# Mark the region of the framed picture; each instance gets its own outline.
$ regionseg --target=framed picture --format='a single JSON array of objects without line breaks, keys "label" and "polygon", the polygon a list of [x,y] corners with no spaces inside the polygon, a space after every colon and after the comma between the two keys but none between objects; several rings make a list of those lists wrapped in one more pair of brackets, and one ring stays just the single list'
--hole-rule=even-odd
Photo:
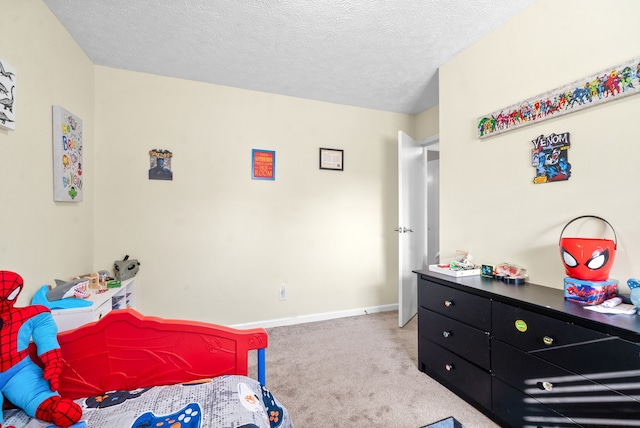
[{"label": "framed picture", "polygon": [[275,171],[276,151],[270,150],[252,149],[252,180],[275,180]]},{"label": "framed picture", "polygon": [[173,154],[170,150],[153,149],[149,151],[150,159],[150,167],[148,171],[148,176],[149,180],[173,180],[173,173],[171,169],[172,158]]},{"label": "framed picture", "polygon": [[17,89],[16,87],[17,73],[16,69],[3,59],[0,58],[0,128],[11,130],[15,130],[16,124],[16,117],[15,108],[17,103],[15,101]]},{"label": "framed picture", "polygon": [[338,149],[320,148],[319,151],[319,168],[329,170],[337,170],[342,171],[344,166],[343,157],[343,150]]}]

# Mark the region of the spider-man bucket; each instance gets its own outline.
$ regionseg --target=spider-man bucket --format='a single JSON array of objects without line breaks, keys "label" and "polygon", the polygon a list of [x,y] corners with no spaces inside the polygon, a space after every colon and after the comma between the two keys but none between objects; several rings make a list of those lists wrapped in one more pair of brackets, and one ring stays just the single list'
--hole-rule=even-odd
[{"label": "spider-man bucket", "polygon": [[[607,221],[599,217],[590,215],[586,215],[575,218],[565,225],[561,233],[559,243],[561,256],[567,276],[577,279],[591,281],[605,281],[609,278],[609,274],[614,260],[617,246],[617,237],[613,228]],[[603,221],[612,229],[615,241],[608,239],[573,237],[562,237],[565,230],[572,222],[583,218],[594,218]]]}]

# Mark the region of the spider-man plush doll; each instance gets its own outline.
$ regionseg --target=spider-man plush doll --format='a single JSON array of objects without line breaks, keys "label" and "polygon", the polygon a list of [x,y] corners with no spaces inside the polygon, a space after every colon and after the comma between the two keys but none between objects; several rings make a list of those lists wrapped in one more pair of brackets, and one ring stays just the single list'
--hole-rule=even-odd
[{"label": "spider-man plush doll", "polygon": [[[57,340],[57,328],[48,308],[39,305],[35,305],[19,308],[13,307],[23,287],[23,280],[20,275],[9,271],[0,271],[0,406],[4,396],[31,417],[35,417],[62,427],[68,427],[79,421],[82,416],[81,407],[71,400],[60,397],[57,392],[59,376],[63,367],[60,349]],[[28,347],[32,339],[37,348],[37,353],[44,366],[43,370],[31,359]],[[0,417],[0,428],[4,420]]]}]

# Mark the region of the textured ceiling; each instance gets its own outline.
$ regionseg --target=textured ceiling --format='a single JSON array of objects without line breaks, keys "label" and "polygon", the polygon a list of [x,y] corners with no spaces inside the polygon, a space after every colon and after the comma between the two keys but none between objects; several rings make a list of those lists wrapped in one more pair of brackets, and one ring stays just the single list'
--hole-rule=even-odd
[{"label": "textured ceiling", "polygon": [[532,4],[536,0],[135,0],[43,0],[95,64],[105,66],[265,92],[394,112],[415,114],[438,104],[438,67]]}]

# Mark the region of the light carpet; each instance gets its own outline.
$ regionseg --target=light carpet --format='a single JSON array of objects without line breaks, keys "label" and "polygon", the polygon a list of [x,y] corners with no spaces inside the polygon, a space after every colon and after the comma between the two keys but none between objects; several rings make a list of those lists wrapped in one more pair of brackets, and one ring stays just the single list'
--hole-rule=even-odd
[{"label": "light carpet", "polygon": [[268,329],[269,345],[266,353],[267,387],[289,411],[296,428],[322,428],[326,427],[347,428],[419,428],[433,421],[439,421],[453,416],[468,428],[494,428],[498,426],[480,412],[418,369],[417,346],[417,316],[402,328],[398,327],[398,312],[392,311]]}]

